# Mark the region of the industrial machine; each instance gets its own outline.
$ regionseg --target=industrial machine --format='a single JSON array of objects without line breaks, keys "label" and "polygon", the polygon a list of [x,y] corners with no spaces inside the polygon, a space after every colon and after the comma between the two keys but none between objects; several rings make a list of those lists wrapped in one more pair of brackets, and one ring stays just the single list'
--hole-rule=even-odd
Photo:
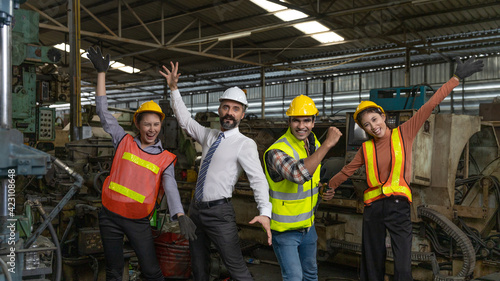
[{"label": "industrial machine", "polygon": [[379,105],[386,110],[395,110],[418,109],[433,95],[434,91],[430,85],[425,84],[421,84],[410,87],[400,87],[390,88],[374,89],[370,90],[370,100],[374,102]]},{"label": "industrial machine", "polygon": [[[57,50],[38,45],[38,13],[16,10],[19,1],[0,0],[1,59],[0,75],[9,87],[2,89],[0,101],[0,152],[10,156],[0,158],[0,231],[0,261],[3,261],[0,281],[52,276],[57,280],[94,280],[103,279],[104,273],[98,262],[104,261],[97,220],[102,182],[109,172],[114,152],[110,139],[96,137],[64,144],[54,144],[51,156],[22,143],[34,144],[55,141],[55,111],[45,106],[58,101],[67,101],[69,94],[67,77],[50,75],[50,66],[62,59]],[[470,280],[498,272],[500,267],[500,147],[497,134],[499,125],[498,121],[482,121],[479,116],[435,113],[427,120],[414,141],[411,186],[413,194],[412,215],[414,237],[412,251],[414,280]],[[321,203],[317,211],[318,253],[320,259],[348,265],[358,265],[361,252],[361,231],[363,208],[362,193],[366,186],[365,169],[360,169],[337,190],[333,200]],[[370,99],[387,109],[387,122],[394,127],[406,122],[431,96],[431,88],[425,85],[406,88],[377,89],[370,92]],[[350,113],[343,121],[317,120],[314,130],[319,139],[331,124],[340,128],[345,136],[323,162],[328,178],[352,159],[368,136],[356,125]],[[244,174],[237,185],[233,198],[241,240],[266,245],[267,238],[260,227],[247,224],[258,212],[247,181]],[[165,147],[180,156],[175,172],[186,169],[192,171],[198,155],[192,140],[184,134],[173,117],[167,113],[161,138]],[[242,121],[240,131],[255,140],[261,155],[287,128],[285,120],[264,120],[255,119]],[[186,210],[196,183],[192,180],[180,180],[177,184]],[[120,124],[127,130],[131,129],[131,114],[125,110],[121,110]],[[216,117],[200,114],[199,121],[207,125],[212,121],[217,125]],[[125,252],[126,266],[135,267],[132,250]],[[93,120],[93,108],[86,108],[87,120],[95,128],[99,123]],[[393,257],[388,243],[387,273],[391,274]],[[219,258],[213,260],[214,272],[223,271]],[[168,102],[160,101],[164,113],[170,112]],[[12,39],[12,53],[5,43]],[[48,228],[51,239],[41,235]],[[10,36],[9,25],[13,26]]]},{"label": "industrial machine", "polygon": [[[1,183],[0,196],[0,261],[1,269],[0,280],[20,280],[39,277],[42,281],[46,275],[51,273],[55,265],[55,280],[61,280],[62,264],[61,248],[52,221],[81,186],[82,182],[81,176],[61,161],[46,153],[24,144],[26,139],[33,137],[22,133],[34,135],[33,140],[53,140],[53,124],[55,116],[54,111],[48,108],[37,107],[36,71],[33,65],[23,63],[29,61],[40,63],[45,61],[56,62],[60,59],[60,53],[50,48],[27,44],[38,43],[38,18],[36,18],[36,25],[32,22],[34,15],[27,12],[17,12],[21,1],[9,1],[1,0],[0,5],[0,75],[4,84],[0,92],[0,140],[2,157],[0,161],[0,179]],[[47,197],[27,194],[21,195],[21,186],[27,185],[34,180],[45,175],[52,165],[62,170],[72,179],[66,194],[57,200],[49,211],[41,205],[47,201]],[[43,98],[47,93],[46,85],[41,84],[39,90]],[[52,241],[40,234],[47,229],[50,233]],[[22,41],[36,34],[36,42]],[[13,83],[16,91],[13,95],[12,88]],[[20,67],[12,68],[13,62]],[[32,26],[36,26],[36,31],[31,31]],[[17,22],[17,28],[10,28]],[[17,50],[12,52],[11,45]],[[22,180],[29,179],[27,183]]]},{"label": "industrial machine", "polygon": [[38,37],[39,33],[38,25],[39,19],[39,14],[33,11],[18,9],[14,10],[12,33],[12,63],[13,67],[12,76],[12,111],[13,127],[24,133],[25,143],[33,144],[39,141],[53,141],[55,137],[55,110],[46,106],[58,100],[56,94],[61,79],[56,75],[50,75],[50,65],[58,63],[61,59],[62,55],[60,51],[52,47],[40,46]]}]

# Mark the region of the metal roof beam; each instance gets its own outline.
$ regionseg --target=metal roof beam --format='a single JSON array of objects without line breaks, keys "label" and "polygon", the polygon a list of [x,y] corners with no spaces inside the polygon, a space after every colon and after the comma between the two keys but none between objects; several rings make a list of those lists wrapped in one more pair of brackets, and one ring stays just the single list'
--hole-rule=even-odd
[{"label": "metal roof beam", "polygon": [[151,31],[144,23],[141,19],[129,5],[124,0],[123,3],[129,10],[132,14],[139,22],[149,34],[154,40],[156,42],[160,45],[162,45],[162,44]]},{"label": "metal roof beam", "polygon": [[82,4],[80,4],[80,7],[96,21],[111,34],[116,37],[118,36],[106,25],[97,17]]},{"label": "metal roof beam", "polygon": [[28,3],[24,3],[24,5],[25,5],[34,11],[38,12],[43,17],[47,19],[55,24],[60,27],[67,27],[61,23],[42,11],[32,5]]}]

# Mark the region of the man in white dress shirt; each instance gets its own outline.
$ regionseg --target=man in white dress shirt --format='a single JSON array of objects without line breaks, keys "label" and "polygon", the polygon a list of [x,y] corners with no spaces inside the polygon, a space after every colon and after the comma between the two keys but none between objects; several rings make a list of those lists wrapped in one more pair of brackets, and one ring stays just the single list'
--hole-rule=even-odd
[{"label": "man in white dress shirt", "polygon": [[[180,127],[203,146],[202,160],[195,193],[195,197],[192,201],[189,212],[191,218],[196,225],[196,233],[197,239],[190,241],[191,260],[194,280],[199,281],[208,281],[210,265],[210,241],[214,243],[233,280],[253,280],[243,258],[240,247],[234,210],[231,200],[234,187],[242,170],[246,172],[250,182],[260,215],[253,218],[249,223],[259,222],[267,233],[269,246],[272,242],[270,227],[271,207],[269,199],[269,188],[259,158],[256,143],[239,132],[238,125],[243,118],[248,105],[245,94],[242,90],[236,87],[228,88],[219,100],[220,104],[218,110],[221,126],[220,130],[207,128],[201,125],[192,118],[180,95],[177,85],[180,74],[178,70],[178,63],[171,63],[171,71],[163,65],[164,72],[159,71],[166,79],[171,91],[171,101],[174,112]],[[205,168],[205,157],[208,163]]]}]

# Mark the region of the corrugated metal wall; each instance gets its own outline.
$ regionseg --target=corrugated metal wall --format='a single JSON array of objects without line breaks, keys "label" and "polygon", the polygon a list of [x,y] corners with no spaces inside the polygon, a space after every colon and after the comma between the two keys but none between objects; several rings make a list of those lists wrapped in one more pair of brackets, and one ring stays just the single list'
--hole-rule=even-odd
[{"label": "corrugated metal wall", "polygon": [[[270,85],[266,86],[265,95],[265,117],[284,117],[284,113],[292,99],[298,95],[302,94],[310,96],[315,102],[321,114],[331,115],[354,110],[361,100],[368,100],[370,89],[393,87],[400,87],[405,85],[405,71],[402,67],[388,70],[332,77],[324,80],[320,79],[313,79]],[[484,59],[485,69],[480,73],[470,76],[465,82],[454,89],[453,93],[441,103],[441,111],[470,114],[478,114],[479,103],[491,103],[494,97],[500,96],[500,56],[489,56]],[[425,83],[429,84],[436,90],[452,76],[452,71],[456,68],[448,63],[437,64],[411,67],[410,76],[410,86]],[[198,112],[212,111],[216,113],[219,103],[218,99],[224,92],[210,92],[207,104],[207,94],[200,94],[183,96],[183,100],[193,116]],[[261,87],[247,88],[247,96],[250,105],[247,114],[251,113],[261,117],[262,100],[261,95],[262,91]]]}]

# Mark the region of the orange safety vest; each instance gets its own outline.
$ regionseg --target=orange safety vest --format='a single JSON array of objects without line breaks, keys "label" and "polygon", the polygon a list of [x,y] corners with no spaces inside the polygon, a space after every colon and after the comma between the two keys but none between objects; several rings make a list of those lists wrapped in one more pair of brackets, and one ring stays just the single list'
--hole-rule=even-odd
[{"label": "orange safety vest", "polygon": [[154,154],[148,153],[142,150],[133,139],[132,135],[126,134],[117,147],[113,161],[111,170],[103,185],[102,192],[102,204],[109,210],[126,218],[135,219],[145,218],[152,213],[160,189],[162,173],[167,168],[178,160],[175,155],[165,150],[158,154]]},{"label": "orange safety vest", "polygon": [[406,157],[404,148],[403,141],[399,127],[397,129],[393,129],[391,135],[391,171],[389,177],[386,182],[381,183],[379,176],[375,142],[372,139],[363,143],[363,150],[368,187],[364,192],[364,203],[366,206],[370,205],[374,201],[394,195],[403,196],[407,198],[411,204],[412,200],[412,196],[410,188],[404,177],[405,169],[405,161]]}]

